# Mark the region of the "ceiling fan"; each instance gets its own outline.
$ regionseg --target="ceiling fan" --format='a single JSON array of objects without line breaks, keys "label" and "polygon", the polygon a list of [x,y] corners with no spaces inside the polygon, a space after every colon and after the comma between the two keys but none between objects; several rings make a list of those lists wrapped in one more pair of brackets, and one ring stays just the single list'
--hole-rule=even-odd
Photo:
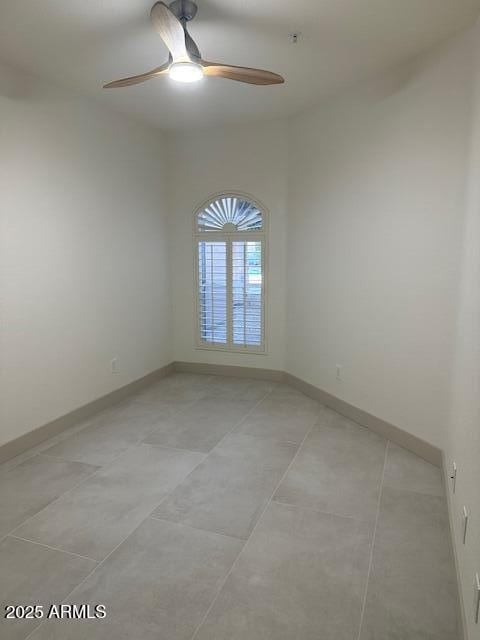
[{"label": "ceiling fan", "polygon": [[171,79],[181,82],[188,83],[197,81],[205,77],[221,77],[245,83],[259,85],[267,85],[280,84],[284,82],[283,77],[271,72],[257,69],[227,65],[203,60],[196,44],[188,32],[187,23],[194,18],[197,12],[197,4],[192,0],[175,0],[168,6],[162,1],[154,3],[151,12],[151,22],[169,50],[169,58],[166,63],[145,73],[104,84],[104,88],[117,88],[141,83],[153,78],[168,75]]}]

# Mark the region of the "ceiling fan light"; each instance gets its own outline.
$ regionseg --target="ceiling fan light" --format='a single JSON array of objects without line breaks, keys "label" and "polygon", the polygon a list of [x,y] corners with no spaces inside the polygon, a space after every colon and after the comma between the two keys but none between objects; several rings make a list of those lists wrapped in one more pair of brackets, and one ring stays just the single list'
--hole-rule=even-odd
[{"label": "ceiling fan light", "polygon": [[190,83],[198,81],[202,79],[204,74],[202,66],[193,62],[178,62],[171,64],[169,70],[169,77],[177,82]]}]

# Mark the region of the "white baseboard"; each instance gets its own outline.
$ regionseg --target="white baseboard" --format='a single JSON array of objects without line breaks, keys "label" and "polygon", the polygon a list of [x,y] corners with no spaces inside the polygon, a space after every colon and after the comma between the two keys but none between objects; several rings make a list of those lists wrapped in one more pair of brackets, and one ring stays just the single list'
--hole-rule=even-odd
[{"label": "white baseboard", "polygon": [[442,465],[442,451],[434,445],[422,439],[339,398],[286,372],[283,380],[302,392],[350,419],[392,441],[438,467]]},{"label": "white baseboard", "polygon": [[462,584],[460,573],[455,533],[452,502],[450,474],[447,468],[445,455],[442,451],[442,476],[446,500],[451,548],[452,557],[454,562],[457,585],[458,603],[457,601],[458,611],[458,618],[460,625],[459,631],[461,640],[468,640],[466,617],[463,595]]},{"label": "white baseboard", "polygon": [[174,362],[125,386],[95,400],[27,433],[12,441],[0,446],[0,462],[5,461],[56,435],[96,413],[120,401],[156,380],[168,375],[174,371],[213,375],[221,375],[243,377],[287,383],[313,398],[352,420],[393,441],[439,467],[442,467],[442,453],[440,449],[424,440],[334,396],[323,390],[283,371],[248,367],[187,362]]},{"label": "white baseboard", "polygon": [[250,367],[204,363],[188,362],[177,361],[173,363],[174,371],[211,375],[239,377],[280,382],[284,381],[285,375],[283,371]]},{"label": "white baseboard", "polygon": [[107,394],[29,432],[0,446],[0,463],[11,459],[46,440],[83,421],[102,410],[117,403],[156,380],[172,373],[174,365],[168,365]]},{"label": "white baseboard", "polygon": [[187,362],[173,362],[174,371],[214,375],[223,375],[239,377],[248,377],[256,379],[269,380],[276,382],[284,382],[296,388],[308,396],[331,408],[341,414],[409,450],[436,466],[441,467],[442,463],[442,453],[439,448],[414,435],[336,397],[331,394],[284,371],[247,367]]}]

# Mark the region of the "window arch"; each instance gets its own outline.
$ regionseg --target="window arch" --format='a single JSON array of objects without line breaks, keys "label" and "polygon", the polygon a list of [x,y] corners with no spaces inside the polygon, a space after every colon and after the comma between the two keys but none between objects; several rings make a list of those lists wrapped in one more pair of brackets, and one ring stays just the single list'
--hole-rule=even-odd
[{"label": "window arch", "polygon": [[197,330],[197,345],[202,348],[261,353],[265,351],[265,282],[266,212],[262,206],[249,196],[233,193],[225,193],[208,200],[195,212],[195,222]]}]

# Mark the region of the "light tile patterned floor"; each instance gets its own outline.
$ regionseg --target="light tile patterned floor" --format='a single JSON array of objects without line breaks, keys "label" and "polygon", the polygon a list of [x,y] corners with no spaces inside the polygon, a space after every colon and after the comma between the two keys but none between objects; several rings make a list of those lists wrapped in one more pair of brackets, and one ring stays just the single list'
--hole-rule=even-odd
[{"label": "light tile patterned floor", "polygon": [[[0,467],[0,596],[2,600],[1,638],[7,640],[118,640],[457,640],[456,588],[448,538],[446,511],[439,469],[284,385],[252,380],[177,373]],[[59,604],[104,604],[108,615],[102,620],[5,621],[2,616],[5,604]]]}]

